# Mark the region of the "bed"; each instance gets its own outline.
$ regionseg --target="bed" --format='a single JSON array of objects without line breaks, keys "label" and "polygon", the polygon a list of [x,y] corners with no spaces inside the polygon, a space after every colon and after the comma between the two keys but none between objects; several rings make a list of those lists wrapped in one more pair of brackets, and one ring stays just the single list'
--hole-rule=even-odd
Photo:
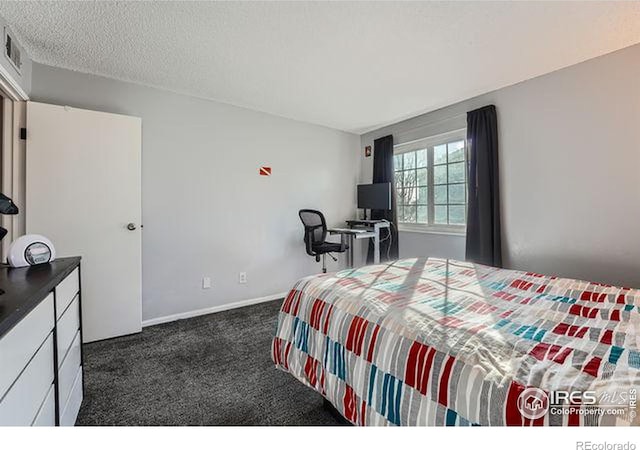
[{"label": "bed", "polygon": [[413,258],[299,279],[282,303],[271,351],[275,365],[322,395],[347,420],[356,425],[516,425],[638,425],[636,399],[640,381],[640,291],[632,289],[435,258]]}]

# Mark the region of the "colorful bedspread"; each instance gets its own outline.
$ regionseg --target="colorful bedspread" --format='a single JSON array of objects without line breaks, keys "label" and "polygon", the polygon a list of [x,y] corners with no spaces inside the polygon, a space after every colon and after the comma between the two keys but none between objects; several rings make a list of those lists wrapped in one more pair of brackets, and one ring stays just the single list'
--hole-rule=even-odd
[{"label": "colorful bedspread", "polygon": [[353,424],[363,425],[638,425],[636,398],[640,383],[640,290],[500,269],[451,260],[418,258],[309,277],[299,280],[283,302],[271,354],[275,365],[322,394]]}]

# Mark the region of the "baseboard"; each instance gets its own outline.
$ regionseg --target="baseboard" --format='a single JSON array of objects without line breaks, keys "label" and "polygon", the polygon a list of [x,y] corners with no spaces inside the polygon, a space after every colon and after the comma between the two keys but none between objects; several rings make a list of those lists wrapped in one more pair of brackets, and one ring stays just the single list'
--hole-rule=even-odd
[{"label": "baseboard", "polygon": [[145,320],[142,323],[142,328],[150,326],[199,316],[219,312],[252,305],[284,298],[287,294],[287,292],[283,292],[267,296],[243,300],[227,304],[181,313],[161,317]]}]

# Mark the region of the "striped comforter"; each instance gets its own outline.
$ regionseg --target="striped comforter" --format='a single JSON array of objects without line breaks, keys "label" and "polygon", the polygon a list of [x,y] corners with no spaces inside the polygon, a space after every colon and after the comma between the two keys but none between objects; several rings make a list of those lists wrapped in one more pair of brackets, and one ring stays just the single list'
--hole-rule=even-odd
[{"label": "striped comforter", "polygon": [[[283,302],[271,351],[274,364],[323,395],[352,423],[360,425],[605,425],[638,424],[635,405],[636,389],[640,389],[640,291],[587,282],[495,268],[451,260],[420,257],[304,278],[297,282]],[[522,412],[523,392],[530,387],[537,387],[550,397],[543,417],[528,417]],[[598,400],[593,404],[575,396],[568,400],[552,396],[567,391]],[[553,410],[552,405],[567,407]]]}]

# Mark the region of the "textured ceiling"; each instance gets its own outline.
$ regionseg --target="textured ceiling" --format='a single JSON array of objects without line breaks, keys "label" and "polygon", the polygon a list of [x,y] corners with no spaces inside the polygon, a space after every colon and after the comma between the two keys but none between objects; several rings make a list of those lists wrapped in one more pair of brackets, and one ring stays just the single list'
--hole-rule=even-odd
[{"label": "textured ceiling", "polygon": [[640,42],[640,3],[636,2],[352,2],[1,2],[0,11],[32,58],[37,62],[149,85],[353,132],[362,132],[542,74]]}]

